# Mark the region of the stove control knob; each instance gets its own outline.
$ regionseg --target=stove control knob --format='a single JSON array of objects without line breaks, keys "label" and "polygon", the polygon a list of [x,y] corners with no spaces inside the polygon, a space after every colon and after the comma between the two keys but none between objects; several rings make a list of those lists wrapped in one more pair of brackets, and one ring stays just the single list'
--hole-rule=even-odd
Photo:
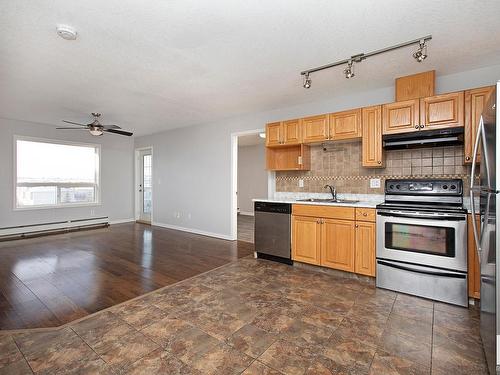
[{"label": "stove control knob", "polygon": [[399,185],[400,184],[396,185],[396,189],[398,189],[398,190],[402,187]]},{"label": "stove control knob", "polygon": [[391,191],[392,190],[394,189],[394,185],[391,184],[389,187]]},{"label": "stove control knob", "polygon": [[451,185],[450,188],[451,190],[455,190],[456,189],[456,185]]},{"label": "stove control knob", "polygon": [[445,190],[448,189],[448,185],[443,185],[443,189]]}]

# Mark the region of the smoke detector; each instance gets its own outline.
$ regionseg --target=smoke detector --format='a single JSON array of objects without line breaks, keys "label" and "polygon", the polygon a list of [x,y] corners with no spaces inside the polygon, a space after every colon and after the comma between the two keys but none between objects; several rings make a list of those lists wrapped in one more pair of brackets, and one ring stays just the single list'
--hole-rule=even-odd
[{"label": "smoke detector", "polygon": [[66,40],[75,40],[77,37],[77,32],[73,27],[66,25],[58,25],[56,28],[57,34],[62,38]]}]

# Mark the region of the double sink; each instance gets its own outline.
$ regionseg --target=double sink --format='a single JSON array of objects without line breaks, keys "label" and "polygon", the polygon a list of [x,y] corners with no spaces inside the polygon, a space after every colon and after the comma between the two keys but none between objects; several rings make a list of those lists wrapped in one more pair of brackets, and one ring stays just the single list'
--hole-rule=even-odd
[{"label": "double sink", "polygon": [[340,198],[334,199],[328,198],[324,199],[316,198],[309,198],[305,199],[298,199],[297,202],[307,202],[326,203],[355,203],[359,202],[359,200],[339,199]]}]

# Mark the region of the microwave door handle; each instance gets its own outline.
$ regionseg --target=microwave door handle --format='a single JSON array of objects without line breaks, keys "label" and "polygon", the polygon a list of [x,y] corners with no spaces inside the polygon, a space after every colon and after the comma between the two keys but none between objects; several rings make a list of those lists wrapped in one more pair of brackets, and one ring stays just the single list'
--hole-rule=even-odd
[{"label": "microwave door handle", "polygon": [[474,200],[474,196],[475,184],[474,185],[478,150],[482,132],[483,132],[483,122],[481,118],[478,128],[475,141],[473,155],[470,180],[470,197],[471,211],[474,239],[476,246],[477,251],[479,257],[481,252],[480,241],[476,220],[476,216]]}]

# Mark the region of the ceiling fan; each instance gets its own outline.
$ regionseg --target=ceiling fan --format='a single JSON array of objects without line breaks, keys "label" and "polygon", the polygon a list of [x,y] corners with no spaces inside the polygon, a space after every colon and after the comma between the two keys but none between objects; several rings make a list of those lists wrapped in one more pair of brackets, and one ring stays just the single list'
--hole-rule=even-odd
[{"label": "ceiling fan", "polygon": [[59,127],[56,129],[72,130],[70,129],[77,130],[88,130],[92,136],[101,136],[105,132],[127,136],[132,136],[133,133],[121,130],[117,130],[122,128],[116,125],[103,125],[99,122],[99,118],[102,114],[94,112],[90,114],[94,117],[94,121],[88,124],[82,124],[66,120],[62,120],[63,122],[75,125],[81,126],[84,128],[70,127]]}]

